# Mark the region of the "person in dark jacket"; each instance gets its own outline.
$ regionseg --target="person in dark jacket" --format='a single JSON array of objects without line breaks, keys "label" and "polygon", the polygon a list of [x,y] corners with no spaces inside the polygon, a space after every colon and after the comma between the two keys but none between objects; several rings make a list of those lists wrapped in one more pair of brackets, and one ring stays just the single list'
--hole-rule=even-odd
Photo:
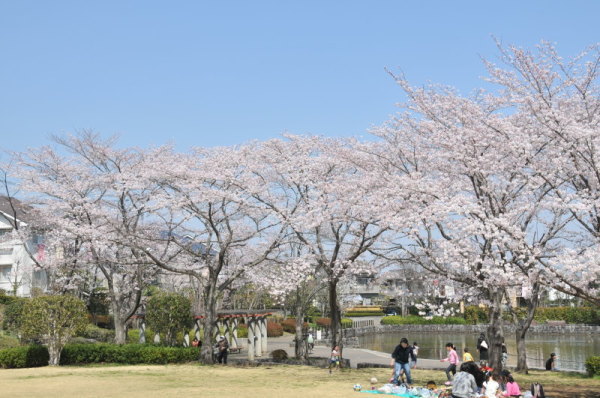
[{"label": "person in dark jacket", "polygon": [[392,359],[393,357],[395,361],[394,372],[394,378],[393,382],[398,385],[398,378],[403,370],[405,374],[407,379],[407,384],[412,384],[412,380],[410,370],[410,364],[411,360],[416,363],[416,357],[414,354],[413,349],[409,344],[407,338],[402,338],[399,345],[397,346],[392,354]]},{"label": "person in dark jacket", "polygon": [[489,346],[484,333],[481,333],[479,339],[478,337],[477,346],[477,350],[479,351],[480,355],[480,362],[488,363],[489,358],[488,352]]}]

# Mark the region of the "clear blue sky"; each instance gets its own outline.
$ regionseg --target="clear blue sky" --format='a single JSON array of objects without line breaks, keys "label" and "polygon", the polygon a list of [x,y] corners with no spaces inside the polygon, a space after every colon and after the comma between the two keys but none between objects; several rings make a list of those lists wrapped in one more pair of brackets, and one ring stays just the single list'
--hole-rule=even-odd
[{"label": "clear blue sky", "polygon": [[479,56],[493,58],[497,54],[491,34],[506,42],[531,47],[543,39],[555,42],[561,54],[572,55],[600,39],[600,1],[282,1],[54,1],[0,0],[0,148],[18,150],[47,143],[48,134],[62,134],[81,129],[93,129],[107,135],[120,133],[122,145],[158,145],[173,141],[182,150],[194,145],[229,145],[279,136],[283,132],[336,136],[365,135],[368,128],[386,121],[403,95],[383,68],[402,69],[413,83],[420,84],[430,81],[453,85],[465,93],[482,84],[479,78],[485,73]]}]

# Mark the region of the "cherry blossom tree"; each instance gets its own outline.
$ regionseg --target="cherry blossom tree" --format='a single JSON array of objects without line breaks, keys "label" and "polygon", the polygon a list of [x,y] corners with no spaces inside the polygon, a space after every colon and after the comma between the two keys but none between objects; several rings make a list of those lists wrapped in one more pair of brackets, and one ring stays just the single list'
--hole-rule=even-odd
[{"label": "cherry blossom tree", "polygon": [[499,47],[501,53],[500,66],[488,62],[489,80],[502,88],[504,97],[514,110],[526,118],[529,125],[530,142],[539,142],[540,152],[530,159],[529,167],[551,188],[556,208],[563,209],[569,213],[572,222],[567,225],[569,236],[562,243],[560,251],[556,256],[540,260],[548,277],[545,282],[559,291],[582,298],[596,304],[600,304],[600,286],[597,282],[600,278],[600,263],[598,259],[600,244],[600,170],[599,166],[600,156],[600,94],[598,80],[600,61],[600,44],[595,44],[576,56],[566,59],[560,56],[551,43],[542,42],[534,52],[514,46]]},{"label": "cherry blossom tree", "polygon": [[192,278],[200,289],[204,340],[201,356],[204,363],[212,362],[212,348],[210,343],[215,337],[219,300],[234,282],[273,256],[281,241],[285,230],[281,223],[267,212],[264,207],[249,195],[247,170],[251,169],[246,148],[216,148],[210,149],[196,148],[192,153],[184,154],[162,149],[149,156],[145,167],[144,184],[159,188],[148,199],[143,233],[131,234],[125,233],[122,239],[127,240],[137,249],[142,250],[156,265],[164,270]]},{"label": "cherry blossom tree", "polygon": [[19,155],[21,187],[40,210],[39,228],[45,230],[46,252],[45,258],[36,260],[39,266],[47,270],[54,288],[81,291],[82,284],[98,269],[107,285],[115,327],[115,341],[120,344],[126,343],[126,322],[139,308],[143,287],[153,278],[153,271],[148,267],[149,262],[142,252],[122,243],[119,239],[123,232],[135,233],[143,215],[143,204],[139,199],[147,197],[146,187],[136,186],[130,182],[135,181],[142,170],[138,168],[144,161],[143,152],[131,149],[115,149],[115,139],[102,140],[96,133],[83,132],[78,135],[65,138],[55,137],[54,141],[61,151],[48,146]]},{"label": "cherry blossom tree", "polygon": [[[542,281],[538,267],[542,261],[555,255],[556,243],[569,220],[564,209],[553,207],[548,184],[531,170],[530,163],[544,145],[530,138],[530,119],[519,113],[503,113],[507,103],[504,97],[478,91],[472,98],[461,97],[453,89],[437,87],[413,88],[402,76],[397,80],[409,98],[405,112],[373,132],[385,140],[380,149],[370,148],[371,153],[377,156],[383,178],[388,180],[387,187],[381,190],[382,214],[387,214],[384,220],[407,235],[390,248],[402,250],[404,259],[419,264],[435,278],[445,278],[455,284],[464,297],[486,303],[490,309],[490,324],[488,328],[492,367],[501,367],[501,310],[509,289],[528,287],[535,295]],[[524,338],[538,302],[533,298],[527,319],[518,328],[520,366],[526,370]],[[402,207],[412,208],[411,215],[399,218],[397,214]]]},{"label": "cherry blossom tree", "polygon": [[325,276],[328,290],[331,322],[331,346],[342,345],[341,332],[341,314],[338,293],[338,285],[342,279],[366,271],[371,272],[374,264],[358,261],[376,246],[378,240],[387,230],[378,225],[378,218],[369,205],[369,188],[355,159],[351,141],[313,137],[288,136],[285,140],[278,139],[262,143],[253,151],[255,183],[250,185],[254,189],[249,193],[263,204],[291,230],[303,252],[313,257],[316,272]]}]

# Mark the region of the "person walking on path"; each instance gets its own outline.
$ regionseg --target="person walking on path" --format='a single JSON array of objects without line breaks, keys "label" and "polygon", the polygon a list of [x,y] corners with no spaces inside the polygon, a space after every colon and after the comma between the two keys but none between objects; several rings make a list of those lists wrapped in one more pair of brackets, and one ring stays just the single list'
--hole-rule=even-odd
[{"label": "person walking on path", "polygon": [[489,345],[487,341],[484,333],[481,333],[479,339],[478,337],[477,346],[477,350],[479,351],[480,355],[480,362],[484,362],[487,363],[489,359],[488,348],[489,350]]},{"label": "person walking on path", "polygon": [[411,366],[412,369],[416,369],[417,362],[418,358],[419,347],[417,343],[418,342],[413,342],[413,346],[412,346],[414,357],[414,362],[413,366]]},{"label": "person walking on path", "polygon": [[[442,362],[450,362],[445,372],[448,380],[446,384],[450,385],[452,381],[452,378],[456,373],[457,366],[459,362],[459,359],[457,354],[453,347],[453,343],[446,343],[446,349],[448,353],[447,358],[439,360]],[[452,373],[452,376],[449,374]]]},{"label": "person walking on path", "polygon": [[399,345],[397,346],[392,354],[392,358],[395,360],[394,375],[394,383],[398,385],[398,379],[402,370],[406,376],[407,383],[412,385],[412,379],[410,369],[410,364],[411,360],[416,363],[416,358],[414,354],[413,349],[409,344],[407,338],[402,338]]}]

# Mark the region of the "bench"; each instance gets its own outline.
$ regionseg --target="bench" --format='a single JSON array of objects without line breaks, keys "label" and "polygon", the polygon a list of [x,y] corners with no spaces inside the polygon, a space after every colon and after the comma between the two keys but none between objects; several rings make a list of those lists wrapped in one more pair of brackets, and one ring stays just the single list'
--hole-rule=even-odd
[{"label": "bench", "polygon": [[242,347],[236,347],[234,348],[229,348],[229,353],[234,354],[238,354],[242,352]]},{"label": "bench", "polygon": [[547,320],[546,323],[547,325],[552,326],[562,326],[566,325],[566,321],[562,320]]}]

